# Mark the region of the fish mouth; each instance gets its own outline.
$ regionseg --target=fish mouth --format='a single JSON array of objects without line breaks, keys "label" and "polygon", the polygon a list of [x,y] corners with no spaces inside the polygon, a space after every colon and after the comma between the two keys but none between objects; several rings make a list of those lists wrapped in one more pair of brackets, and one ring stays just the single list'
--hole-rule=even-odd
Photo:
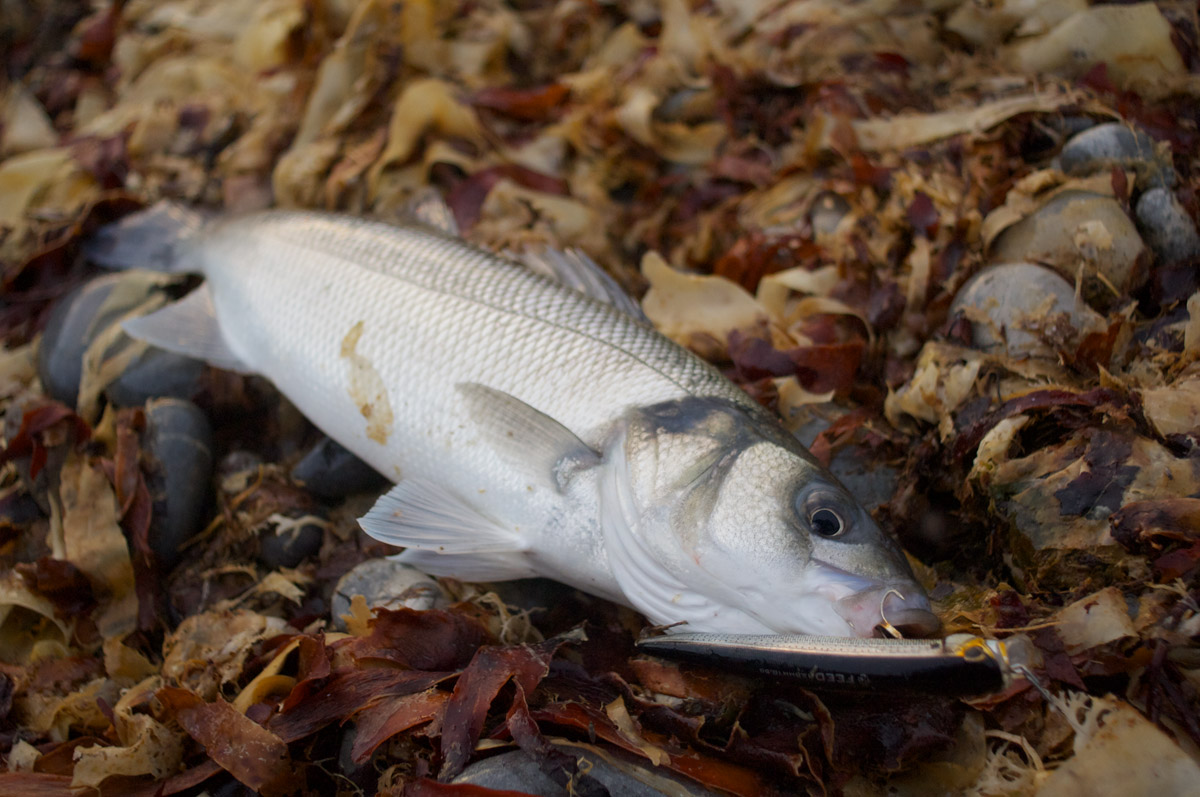
[{"label": "fish mouth", "polygon": [[933,612],[928,598],[914,581],[882,582],[856,575],[822,561],[816,561],[824,582],[820,591],[831,603],[836,613],[847,625],[854,636],[865,637],[873,636],[878,628],[906,637],[922,637],[934,635],[941,627],[940,619]]},{"label": "fish mouth", "polygon": [[940,619],[932,612],[929,600],[914,584],[886,585],[857,592],[836,602],[833,608],[850,627],[856,636],[872,636],[877,628],[883,628],[885,632],[905,637],[924,637],[934,635],[941,627]]}]

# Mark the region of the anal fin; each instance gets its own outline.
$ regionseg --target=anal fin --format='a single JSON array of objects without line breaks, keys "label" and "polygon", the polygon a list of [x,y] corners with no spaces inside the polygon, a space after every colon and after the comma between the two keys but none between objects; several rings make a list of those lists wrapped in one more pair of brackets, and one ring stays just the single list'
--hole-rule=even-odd
[{"label": "anal fin", "polygon": [[149,315],[125,321],[121,327],[132,337],[159,348],[204,361],[221,369],[243,373],[254,372],[228,345],[221,331],[215,313],[208,284],[203,284],[184,298]]},{"label": "anal fin", "polygon": [[525,556],[526,543],[519,533],[480,511],[451,490],[435,482],[419,479],[405,479],[380,498],[368,513],[358,520],[364,531],[378,540],[408,549],[396,558],[425,572],[472,581],[505,580],[534,576],[536,572]]}]

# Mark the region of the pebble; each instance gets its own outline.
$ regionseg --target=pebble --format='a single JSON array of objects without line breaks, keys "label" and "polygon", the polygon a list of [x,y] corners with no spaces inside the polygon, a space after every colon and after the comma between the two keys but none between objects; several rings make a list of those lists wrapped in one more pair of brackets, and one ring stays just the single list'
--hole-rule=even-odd
[{"label": "pebble", "polygon": [[992,244],[990,260],[997,263],[1042,262],[1051,266],[1073,284],[1081,259],[1088,265],[1083,291],[1089,300],[1104,305],[1115,298],[1108,284],[1122,294],[1133,287],[1141,277],[1139,260],[1146,248],[1135,226],[1119,203],[1111,196],[1073,190],[1060,193],[1033,213],[1005,229]]},{"label": "pebble", "polygon": [[[612,797],[657,797],[664,794],[704,797],[715,794],[695,782],[641,761],[636,762],[617,752],[606,749],[603,753],[588,745],[555,743],[555,749],[576,758],[579,763],[579,772],[584,773],[605,788]],[[496,755],[471,764],[450,783],[457,785],[472,785],[485,788],[510,791],[543,797],[558,797],[566,792],[541,770],[537,760],[523,751],[515,750]]]},{"label": "pebble", "polygon": [[[71,407],[76,407],[82,374],[82,358],[89,345],[111,326],[162,287],[141,272],[123,272],[100,276],[70,291],[56,303],[47,319],[44,335],[38,353],[38,373],[46,392],[52,397]],[[106,388],[109,398],[121,406],[140,406],[151,398],[166,396],[189,399],[201,389],[199,383],[205,367],[203,363],[180,355],[156,349],[147,350]],[[123,334],[113,345],[112,351],[131,342]]]},{"label": "pebble", "polygon": [[169,397],[189,399],[200,393],[200,383],[207,366],[201,361],[156,348],[149,348],[117,377],[105,390],[107,396],[115,405],[125,407],[141,405],[154,398]]},{"label": "pebble", "polygon": [[155,507],[150,532],[150,544],[164,571],[172,568],[180,559],[182,545],[200,530],[207,517],[204,511],[209,499],[214,458],[211,427],[204,413],[192,403],[177,398],[163,398],[148,402],[146,406],[146,427],[143,447],[152,465],[148,485]]},{"label": "pebble", "polygon": [[[875,457],[857,445],[847,445],[838,449],[831,459],[829,469],[842,483],[865,509],[869,512],[890,501],[896,490],[899,474],[896,468],[874,461]],[[818,435],[827,429],[848,410],[831,402],[826,404],[805,405],[799,409],[808,413],[806,418],[798,413],[796,417],[800,424],[793,433],[806,448],[810,448]]]},{"label": "pebble", "polygon": [[313,514],[295,511],[284,515],[295,523],[270,525],[261,533],[258,559],[268,569],[293,568],[318,552],[324,540],[325,527],[322,523],[323,519]]},{"label": "pebble", "polygon": [[343,446],[330,438],[325,437],[312,448],[291,470],[292,479],[301,484],[315,496],[329,500],[340,499],[356,493],[367,492],[379,492],[389,483],[386,478]]},{"label": "pebble", "polygon": [[532,622],[539,624],[555,608],[569,603],[577,594],[574,588],[552,579],[538,577],[517,579],[500,582],[484,582],[482,587],[485,591],[494,592],[507,606],[528,612]]},{"label": "pebble", "polygon": [[814,238],[819,240],[832,235],[836,232],[842,220],[850,210],[850,204],[838,194],[831,192],[824,192],[816,198],[810,211],[810,221]]},{"label": "pebble", "polygon": [[[101,316],[97,315],[115,287],[122,282],[123,274],[112,274],[96,278],[71,290],[56,302],[47,318],[44,334],[38,352],[38,372],[45,392],[53,398],[71,407],[76,406],[82,370],[82,358],[84,351],[99,331],[113,321],[122,311],[117,307]],[[132,309],[130,304],[124,310]]]},{"label": "pebble", "polygon": [[351,598],[357,594],[363,595],[369,608],[383,608],[394,609],[405,607],[420,611],[447,606],[449,602],[434,579],[411,566],[386,558],[378,558],[365,561],[351,569],[340,579],[334,590],[331,602],[332,621],[337,630],[344,631],[346,627],[342,616],[350,613]]},{"label": "pebble", "polygon": [[1176,177],[1170,157],[1159,156],[1154,139],[1145,133],[1118,122],[1112,122],[1094,126],[1072,137],[1063,147],[1059,157],[1061,171],[1074,176],[1091,174],[1114,165],[1132,169],[1137,173],[1136,185],[1142,189],[1174,185]]},{"label": "pebble", "polygon": [[1161,263],[1170,264],[1200,256],[1200,236],[1197,232],[1196,225],[1170,189],[1160,187],[1151,189],[1143,193],[1136,204],[1136,216],[1147,242],[1157,255]]},{"label": "pebble", "polygon": [[1072,325],[1078,330],[1102,322],[1102,318],[1075,295],[1074,286],[1056,272],[1038,265],[1027,263],[1007,263],[990,267],[970,279],[957,293],[950,307],[951,316],[971,308],[987,316],[987,321],[972,320],[972,339],[975,348],[990,352],[1006,351],[1010,357],[1056,357],[1055,352],[1033,333],[1023,329],[1024,319],[1040,310],[1048,297],[1054,298],[1049,313],[1067,313]]}]

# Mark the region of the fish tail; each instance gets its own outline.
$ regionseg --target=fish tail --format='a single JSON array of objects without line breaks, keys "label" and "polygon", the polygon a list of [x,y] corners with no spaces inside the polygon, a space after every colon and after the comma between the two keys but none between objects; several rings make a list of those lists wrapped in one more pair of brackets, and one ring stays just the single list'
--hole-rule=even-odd
[{"label": "fish tail", "polygon": [[208,220],[205,214],[177,203],[165,200],[100,229],[84,242],[83,250],[88,259],[103,267],[115,270],[138,268],[162,272],[185,272],[197,270],[187,255],[186,244],[196,236]]}]

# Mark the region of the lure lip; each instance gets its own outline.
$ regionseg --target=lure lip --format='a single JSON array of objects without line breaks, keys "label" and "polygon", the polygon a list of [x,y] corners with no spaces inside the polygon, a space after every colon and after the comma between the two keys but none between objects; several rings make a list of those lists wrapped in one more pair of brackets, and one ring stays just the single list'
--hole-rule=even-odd
[{"label": "lure lip", "polygon": [[639,640],[636,645],[641,652],[694,664],[791,679],[814,689],[936,695],[946,697],[975,697],[1003,691],[1023,672],[1019,663],[1010,661],[1008,646],[1001,640],[992,640],[961,633],[941,639],[865,639],[795,635],[743,635],[678,632]]}]

